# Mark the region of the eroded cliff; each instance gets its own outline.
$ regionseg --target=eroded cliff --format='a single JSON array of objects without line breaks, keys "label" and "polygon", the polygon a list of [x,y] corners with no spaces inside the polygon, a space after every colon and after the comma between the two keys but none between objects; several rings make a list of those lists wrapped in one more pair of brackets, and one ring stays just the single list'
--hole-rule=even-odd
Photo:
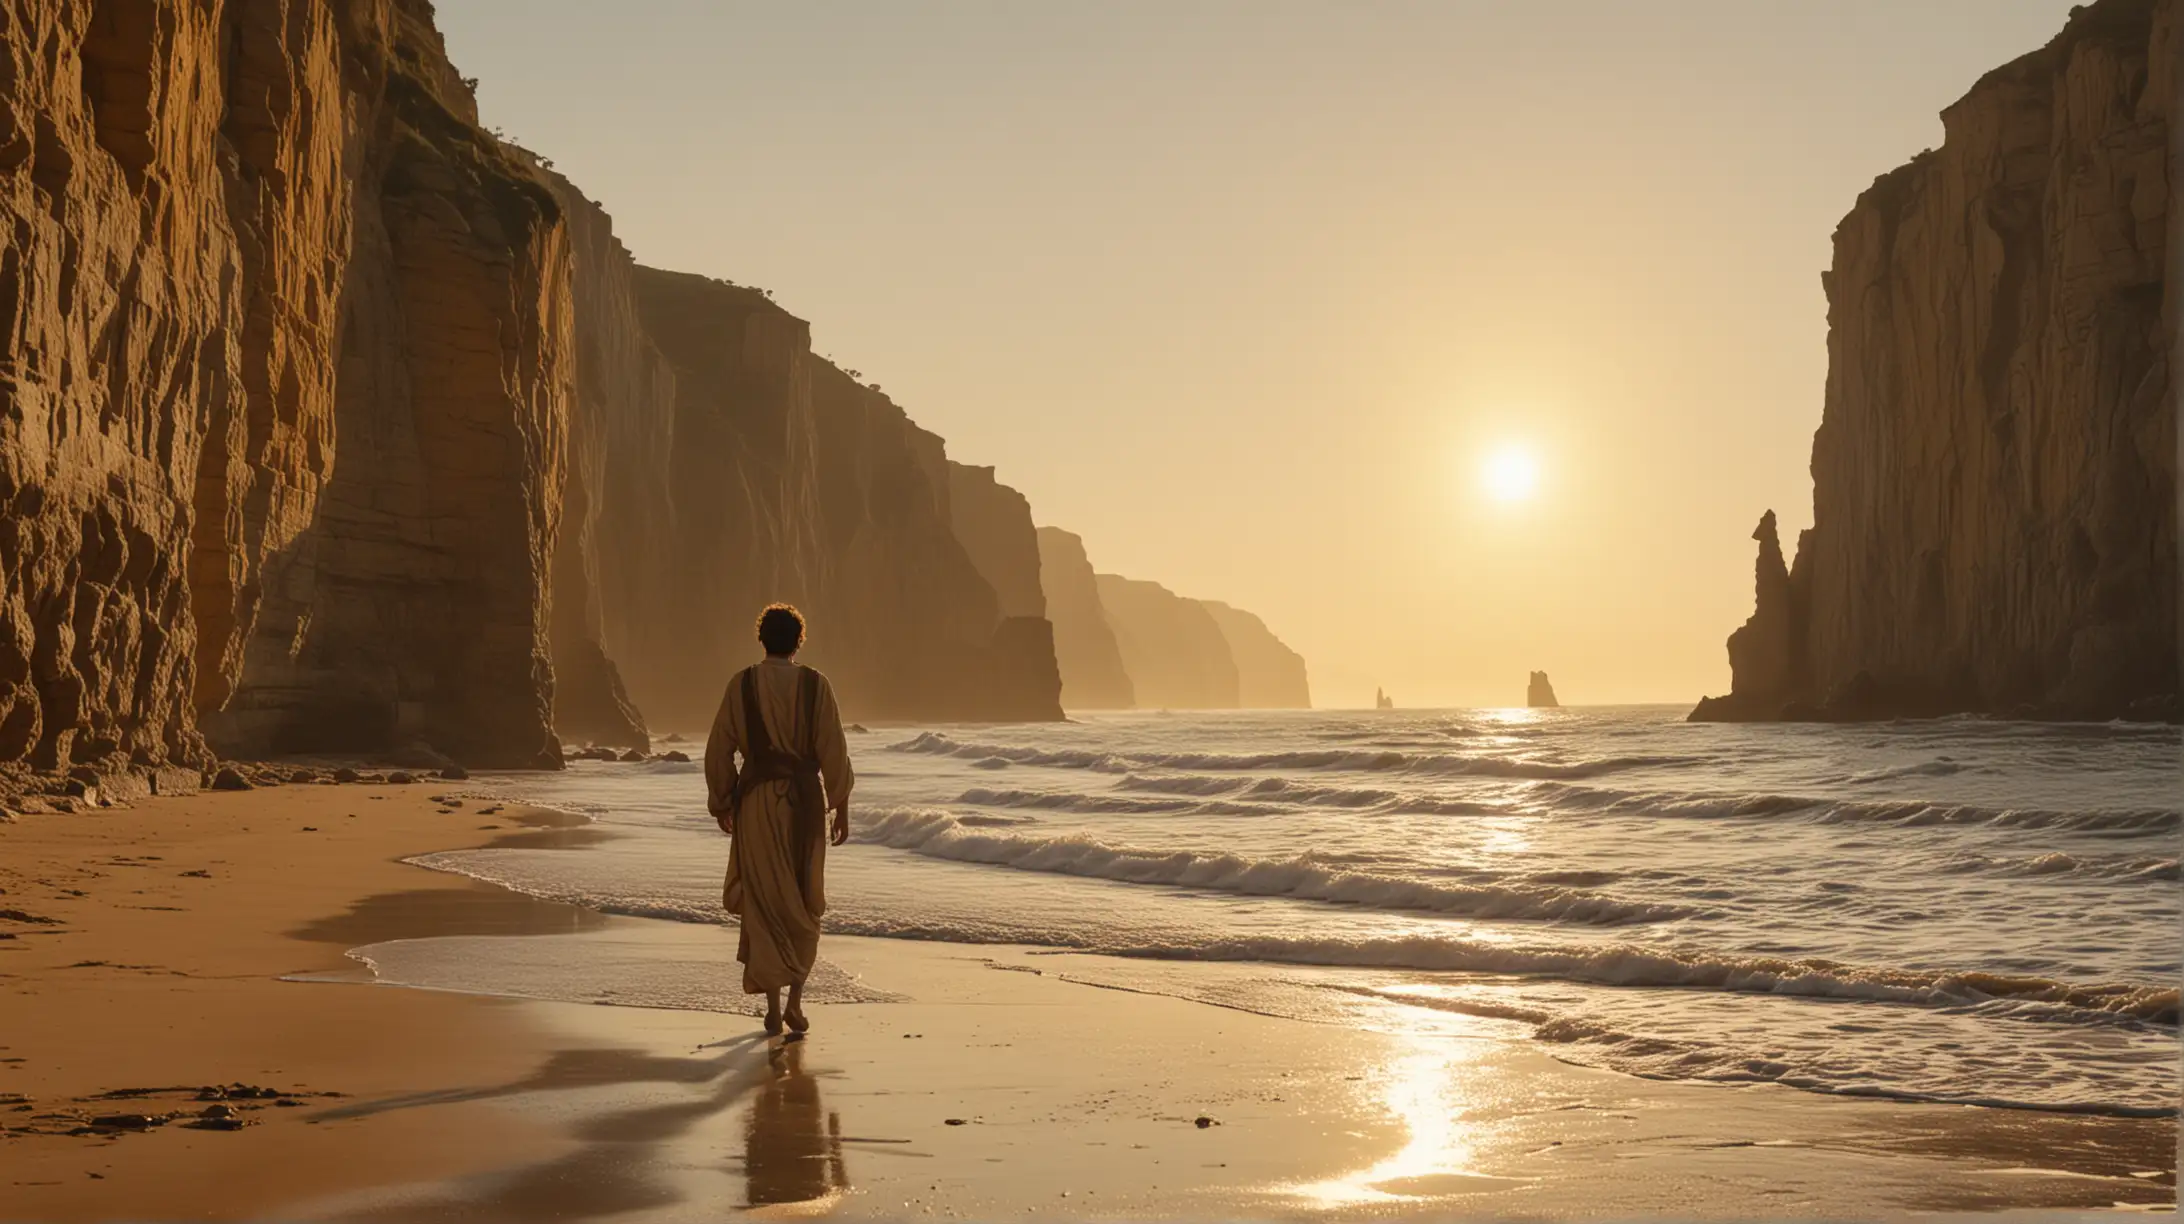
[{"label": "eroded cliff", "polygon": [[567,257],[557,209],[542,187],[482,132],[421,1],[49,2],[0,4],[0,337],[0,505],[0,761],[111,771],[205,762],[210,750],[261,752],[427,737],[486,764],[552,760],[544,569],[556,518],[568,320],[555,284]]},{"label": "eroded cliff", "polygon": [[673,370],[640,322],[633,262],[602,208],[550,169],[543,173],[561,206],[570,235],[575,382],[569,412],[569,453],[552,581],[551,645],[555,674],[555,727],[564,740],[640,749],[650,746],[648,728],[624,681],[617,659],[671,672],[672,643],[651,609],[666,606],[677,588],[676,518],[669,476],[675,439],[676,387]]},{"label": "eroded cliff", "polygon": [[1234,709],[1241,705],[1238,669],[1225,637],[1204,604],[1180,596],[1157,583],[1097,573],[1096,582],[1102,608],[1111,627],[1139,707],[1166,709]]},{"label": "eroded cliff", "polygon": [[951,525],[958,540],[982,576],[994,590],[1003,616],[1043,618],[1048,614],[1042,588],[1040,547],[1030,505],[1022,493],[998,481],[994,469],[948,462]]},{"label": "eroded cliff", "polygon": [[1056,657],[1062,682],[1061,703],[1071,709],[1127,709],[1136,706],[1135,692],[1101,601],[1095,575],[1080,537],[1055,527],[1039,527],[1036,534],[1043,597],[1053,626]]},{"label": "eroded cliff", "polygon": [[674,372],[674,444],[670,469],[677,585],[663,604],[648,613],[664,634],[665,652],[623,647],[625,673],[638,704],[658,724],[697,728],[711,721],[726,676],[756,656],[751,620],[766,601],[788,599],[806,610],[814,626],[805,658],[830,673],[848,715],[861,718],[1059,719],[1059,686],[1049,625],[1035,615],[1011,615],[955,534],[948,460],[942,440],[917,426],[888,397],[810,352],[809,327],[757,291],[709,278],[637,267],[634,278],[642,323]]},{"label": "eroded cliff", "polygon": [[191,784],[217,754],[386,753],[501,767],[558,764],[558,735],[642,746],[646,700],[685,726],[708,720],[727,670],[750,654],[749,618],[767,598],[805,599],[815,614],[814,661],[833,667],[847,708],[874,717],[1058,717],[1051,631],[1022,597],[1038,583],[1016,571],[999,595],[957,541],[944,446],[878,393],[809,354],[807,329],[752,290],[636,270],[597,205],[479,127],[469,86],[447,61],[427,0],[0,0],[0,739],[0,789],[22,794],[30,770],[97,780],[111,796]]},{"label": "eroded cliff", "polygon": [[1065,706],[1074,709],[1183,708],[1310,708],[1310,695],[1304,659],[1275,636],[1258,616],[1221,602],[1180,597],[1159,584],[1095,573],[1080,537],[1057,528],[1039,527],[1036,536],[1045,602],[1052,618]]},{"label": "eroded cliff", "polygon": [[1944,143],[1876,181],[1839,226],[1827,275],[1829,368],[1822,421],[1813,443],[1814,523],[1785,567],[1770,512],[1760,525],[1756,615],[1730,641],[1733,693],[1701,703],[1693,718],[1852,718],[1976,711],[2075,717],[2174,717],[2178,711],[2177,446],[2172,350],[2180,317],[2172,267],[2175,116],[2184,48],[2177,0],[2104,0],[2079,8],[2049,45],[1990,73],[1944,113]]}]

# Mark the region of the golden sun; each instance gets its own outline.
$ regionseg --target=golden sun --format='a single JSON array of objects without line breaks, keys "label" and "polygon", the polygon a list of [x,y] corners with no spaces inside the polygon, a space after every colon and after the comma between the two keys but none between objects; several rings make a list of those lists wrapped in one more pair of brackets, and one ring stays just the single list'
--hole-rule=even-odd
[{"label": "golden sun", "polygon": [[1538,462],[1530,450],[1520,445],[1511,444],[1500,447],[1489,453],[1482,464],[1481,474],[1485,490],[1495,502],[1514,503],[1529,500],[1538,489],[1540,473]]}]

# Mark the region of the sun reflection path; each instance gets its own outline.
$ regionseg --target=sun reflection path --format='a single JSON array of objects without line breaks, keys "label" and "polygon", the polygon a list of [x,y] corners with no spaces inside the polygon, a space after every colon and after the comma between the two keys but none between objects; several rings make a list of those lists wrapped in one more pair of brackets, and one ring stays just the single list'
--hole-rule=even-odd
[{"label": "sun reflection path", "polygon": [[1480,1101],[1473,1098],[1469,1071],[1485,1047],[1478,1041],[1423,1036],[1410,1038],[1408,1051],[1393,1059],[1373,1083],[1386,1110],[1404,1124],[1408,1136],[1401,1149],[1365,1169],[1334,1179],[1291,1187],[1291,1192],[1327,1208],[1435,1197],[1508,1184],[1508,1179],[1473,1172]]}]

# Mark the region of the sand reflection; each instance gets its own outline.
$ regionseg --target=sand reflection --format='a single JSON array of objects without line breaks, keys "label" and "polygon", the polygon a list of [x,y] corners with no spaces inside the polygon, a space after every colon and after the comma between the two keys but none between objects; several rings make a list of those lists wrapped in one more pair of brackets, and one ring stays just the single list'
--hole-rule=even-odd
[{"label": "sand reflection", "polygon": [[1335,1179],[1293,1187],[1294,1192],[1327,1207],[1435,1197],[1508,1185],[1507,1179],[1471,1172],[1475,1133],[1467,1119],[1477,1103],[1469,1097],[1470,1065],[1477,1057],[1480,1042],[1419,1039],[1413,1041],[1409,1051],[1389,1064],[1371,1084],[1386,1109],[1405,1126],[1407,1136],[1402,1148],[1370,1166]]},{"label": "sand reflection", "polygon": [[788,1042],[769,1052],[768,1078],[756,1094],[745,1126],[747,1201],[752,1208],[806,1203],[817,1209],[828,1208],[848,1185],[844,1162],[839,1114],[824,1110],[818,1080],[803,1070],[803,1042]]}]

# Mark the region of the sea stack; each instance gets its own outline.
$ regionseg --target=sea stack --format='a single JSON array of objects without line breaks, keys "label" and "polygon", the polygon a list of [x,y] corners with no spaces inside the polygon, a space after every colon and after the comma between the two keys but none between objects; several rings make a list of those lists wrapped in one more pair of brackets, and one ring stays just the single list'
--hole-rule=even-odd
[{"label": "sea stack", "polygon": [[1532,671],[1529,676],[1526,705],[1530,708],[1561,708],[1557,699],[1547,673],[1540,671]]},{"label": "sea stack", "polygon": [[1828,274],[1829,361],[1822,420],[1812,445],[1813,521],[1786,565],[1771,512],[1758,526],[1756,612],[1730,640],[1732,692],[1700,703],[1693,720],[1869,719],[1969,712],[2061,718],[2175,719],[2179,716],[2176,405],[2171,350],[2179,331],[2178,288],[2170,276],[2173,125],[2184,46],[2181,0],[2102,0],[2077,8],[2050,44],[1989,73],[1943,113],[1944,143],[1875,181],[1838,227]]}]

